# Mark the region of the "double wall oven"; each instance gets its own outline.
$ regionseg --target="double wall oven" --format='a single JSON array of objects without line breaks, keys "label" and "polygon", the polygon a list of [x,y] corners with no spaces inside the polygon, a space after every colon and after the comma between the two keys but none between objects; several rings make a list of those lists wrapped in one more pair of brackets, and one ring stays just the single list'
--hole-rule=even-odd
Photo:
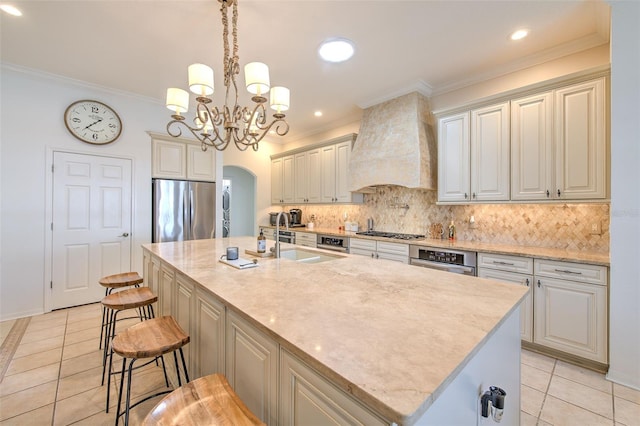
[{"label": "double wall oven", "polygon": [[431,247],[415,245],[410,245],[409,249],[410,263],[412,265],[451,272],[466,275],[476,276],[477,256],[476,252]]}]

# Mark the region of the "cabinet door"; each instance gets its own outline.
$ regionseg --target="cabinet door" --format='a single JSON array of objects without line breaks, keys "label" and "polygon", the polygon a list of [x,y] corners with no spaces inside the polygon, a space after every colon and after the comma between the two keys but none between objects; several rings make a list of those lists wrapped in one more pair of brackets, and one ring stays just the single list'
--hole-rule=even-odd
[{"label": "cabinet door", "polygon": [[[155,295],[160,295],[161,269],[161,264],[159,259],[151,255],[151,269],[149,270],[150,274],[147,285]],[[160,304],[156,303],[155,309],[157,310]],[[156,313],[158,316],[159,312]]]},{"label": "cabinet door", "polygon": [[174,270],[167,266],[163,265],[162,264],[160,272],[160,282],[158,295],[159,301],[159,306],[158,304],[159,311],[158,316],[172,315],[173,293],[175,277]]},{"label": "cabinet door", "polygon": [[215,160],[215,149],[211,148],[204,152],[199,145],[188,144],[187,147],[187,179],[192,180],[214,182],[216,177]]},{"label": "cabinet door", "polygon": [[482,268],[478,268],[478,277],[490,279],[510,283],[527,286],[530,289],[528,294],[520,306],[520,314],[521,318],[520,323],[521,339],[528,342],[533,342],[533,293],[531,289],[531,286],[533,282],[533,276],[497,270]]},{"label": "cabinet door", "polygon": [[544,200],[552,197],[554,164],[553,153],[552,112],[553,112],[552,92],[545,93],[514,100],[511,103],[511,169],[512,173],[511,194],[512,200]]},{"label": "cabinet door", "polygon": [[186,170],[186,146],[184,143],[158,140],[152,140],[152,176],[158,178],[181,179],[186,179],[187,175]]},{"label": "cabinet door", "polygon": [[606,197],[606,168],[607,160],[605,118],[605,79],[596,80],[574,85],[555,91],[555,135],[556,157],[556,182],[555,195],[560,198],[573,199],[594,199]]},{"label": "cabinet door", "polygon": [[224,306],[209,294],[202,290],[198,289],[196,293],[193,324],[194,331],[191,342],[193,346],[193,369],[192,378],[196,378],[216,373],[225,374],[225,310]]},{"label": "cabinet door", "polygon": [[294,191],[294,202],[298,204],[305,203],[307,202],[309,175],[309,171],[307,165],[308,159],[307,152],[294,154],[294,174],[295,178]]},{"label": "cabinet door", "polygon": [[277,394],[278,345],[273,341],[234,313],[229,311],[227,315],[227,333],[226,372],[227,378],[232,387],[239,397],[256,416],[269,425],[277,425]]},{"label": "cabinet door", "polygon": [[321,150],[318,148],[306,152],[307,158],[306,166],[308,179],[307,182],[307,203],[320,203],[322,200],[322,176],[323,172],[322,167]]},{"label": "cabinet door", "polygon": [[470,196],[470,150],[469,127],[469,112],[441,118],[438,121],[438,201],[468,201]]},{"label": "cabinet door", "polygon": [[281,390],[280,419],[278,423],[284,426],[305,425],[381,425],[388,424],[354,400],[349,397],[346,393],[335,387],[314,371],[289,353],[283,350],[281,354]]},{"label": "cabinet door", "polygon": [[348,190],[349,186],[349,173],[348,171],[351,152],[351,141],[336,144],[335,149],[336,160],[335,171],[335,196],[337,202],[351,202],[351,192]]},{"label": "cabinet door", "polygon": [[272,204],[278,204],[283,203],[283,158],[279,158],[271,161],[271,200]]},{"label": "cabinet door", "polygon": [[282,171],[282,198],[284,203],[293,203],[294,201],[295,180],[294,177],[294,156],[288,156],[283,158]]},{"label": "cabinet door", "polygon": [[336,153],[335,144],[321,148],[321,167],[322,171],[321,180],[321,202],[326,203],[330,203],[335,202],[336,176]]},{"label": "cabinet door", "polygon": [[[173,310],[172,315],[176,320],[180,326],[189,336],[193,336],[193,329],[191,321],[191,315],[193,310],[195,297],[195,285],[193,281],[181,274],[177,274],[175,280],[176,284],[175,289],[175,302],[173,305]],[[183,347],[183,351],[188,370],[193,372],[193,361],[192,357],[191,344],[188,344]],[[165,362],[170,360],[168,358]]]},{"label": "cabinet door", "polygon": [[470,170],[471,176],[471,200],[476,201],[491,201],[508,200],[510,193],[509,189],[510,169],[510,129],[509,104],[508,102],[471,111],[471,166]]},{"label": "cabinet door", "polygon": [[534,290],[534,305],[535,313],[534,342],[546,346],[581,357],[603,363],[607,363],[607,308],[606,287],[602,286],[550,278],[536,277],[536,284]]}]

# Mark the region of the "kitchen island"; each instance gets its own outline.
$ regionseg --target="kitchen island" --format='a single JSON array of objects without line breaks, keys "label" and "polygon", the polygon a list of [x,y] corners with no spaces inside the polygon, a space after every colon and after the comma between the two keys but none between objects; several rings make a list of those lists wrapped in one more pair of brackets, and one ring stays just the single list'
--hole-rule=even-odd
[{"label": "kitchen island", "polygon": [[[342,424],[476,424],[479,396],[491,386],[499,386],[507,392],[503,424],[518,424],[520,412],[520,363],[519,304],[528,292],[525,287],[348,255],[313,264],[286,259],[260,258],[257,267],[240,270],[217,261],[229,245],[239,247],[241,257],[251,259],[244,249],[255,250],[255,238],[244,237],[144,245],[145,281],[158,294],[160,315],[174,315],[193,338],[188,355],[192,377],[218,372],[225,373],[235,390],[255,414],[269,424],[314,424],[332,421]],[[282,250],[297,248],[282,243]]]}]

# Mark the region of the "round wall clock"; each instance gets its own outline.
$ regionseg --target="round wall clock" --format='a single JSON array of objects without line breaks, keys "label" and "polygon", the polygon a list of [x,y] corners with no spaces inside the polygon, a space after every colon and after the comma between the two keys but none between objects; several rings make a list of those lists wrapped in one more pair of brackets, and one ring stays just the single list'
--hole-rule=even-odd
[{"label": "round wall clock", "polygon": [[94,144],[107,144],[113,142],[120,136],[122,129],[122,123],[117,113],[110,107],[100,102],[91,100],[81,100],[71,104],[66,110],[64,116],[65,125],[72,135],[84,142]]}]

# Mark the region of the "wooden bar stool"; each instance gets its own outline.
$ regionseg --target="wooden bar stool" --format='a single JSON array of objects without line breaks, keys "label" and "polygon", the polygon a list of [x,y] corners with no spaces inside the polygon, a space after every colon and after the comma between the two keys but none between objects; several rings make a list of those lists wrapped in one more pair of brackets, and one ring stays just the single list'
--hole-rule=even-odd
[{"label": "wooden bar stool", "polygon": [[[109,341],[115,337],[116,333],[116,326],[118,321],[138,317],[142,320],[146,320],[154,318],[154,312],[152,304],[156,302],[157,298],[148,287],[139,287],[137,288],[132,288],[110,294],[104,297],[101,302],[106,313],[106,317],[104,337],[103,362],[103,368],[101,385],[104,385],[105,373],[108,377],[107,386],[107,399],[106,412],[108,412],[112,370],[113,350],[109,350]],[[131,309],[139,309],[139,314],[134,317],[118,318],[118,314],[123,311]],[[107,356],[108,358],[108,369],[107,366]]]},{"label": "wooden bar stool", "polygon": [[[139,285],[143,283],[143,278],[136,272],[125,272],[106,276],[99,279],[99,284],[105,288],[105,297],[112,293],[114,289],[118,289],[132,286],[139,287]],[[105,320],[106,318],[106,310],[103,306],[102,317],[102,324],[100,340],[99,344],[100,344],[99,348],[102,348],[106,326]]]},{"label": "wooden bar stool", "polygon": [[265,425],[248,408],[240,399],[230,385],[223,374],[214,374],[199,378],[180,387],[161,400],[144,419],[142,425],[147,426],[157,425],[162,426],[179,425],[184,426],[215,425],[236,426]]},{"label": "wooden bar stool", "polygon": [[[178,385],[182,386],[180,368],[176,352],[179,352],[182,362],[182,370],[185,376],[185,383],[189,383],[189,378],[182,348],[190,341],[190,337],[181,328],[174,318],[170,316],[165,316],[158,318],[150,319],[134,325],[119,333],[112,341],[111,345],[113,352],[123,357],[121,372],[121,384],[119,392],[116,420],[116,426],[121,415],[125,415],[125,426],[128,426],[130,409],[147,400],[157,396],[171,392],[171,390],[164,391],[146,397],[132,405],[130,404],[131,396],[131,383],[133,366],[136,361],[140,359],[161,357],[165,354],[173,352],[176,370]],[[125,371],[127,371],[127,389],[124,413],[121,413],[121,405]]]}]

